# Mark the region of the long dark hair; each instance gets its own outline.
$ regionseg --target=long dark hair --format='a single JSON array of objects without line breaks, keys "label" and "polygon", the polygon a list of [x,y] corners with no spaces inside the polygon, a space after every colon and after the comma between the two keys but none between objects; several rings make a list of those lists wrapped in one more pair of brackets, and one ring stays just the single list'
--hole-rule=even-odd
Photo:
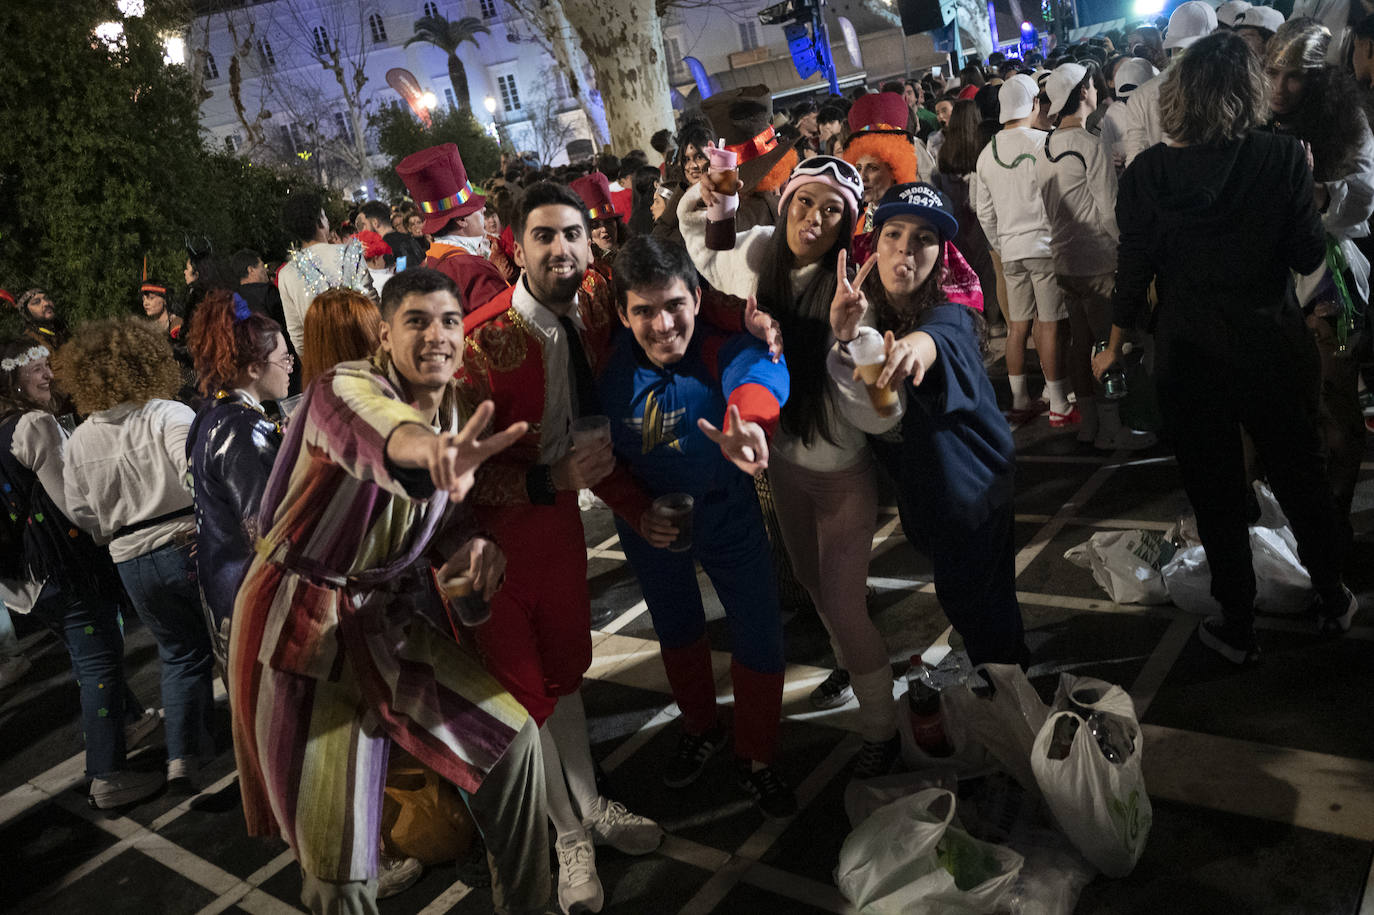
[{"label": "long dark hair", "polygon": [[837,286],[836,265],[840,249],[849,252],[855,219],[846,205],[840,224],[836,243],[820,259],[820,268],[803,290],[793,290],[791,273],[796,267],[796,257],[787,243],[791,194],[780,205],[779,218],[765,250],[764,264],[758,276],[757,300],[760,308],[775,317],[781,326],[791,374],[791,395],[781,411],[781,427],[808,445],[813,444],[818,436],[834,445],[833,419],[834,405],[825,365],[831,341],[829,310]]},{"label": "long dark hair", "polygon": [[1308,71],[1301,102],[1296,112],[1280,123],[1283,131],[1309,143],[1312,149],[1314,180],[1331,181],[1349,173],[1353,158],[1358,151],[1363,133],[1361,121],[1354,113],[1364,107],[1362,93],[1352,77],[1336,67],[1330,65]]},{"label": "long dark hair", "polygon": [[940,172],[951,175],[966,175],[976,170],[977,161],[983,147],[981,131],[982,116],[976,102],[971,99],[956,100],[944,130],[944,139],[938,153],[938,167]]},{"label": "long dark hair", "polygon": [[[30,398],[20,390],[18,382],[19,367],[8,371],[0,370],[0,420],[6,420],[15,414],[39,411],[52,413],[56,411],[56,396],[47,404],[40,403]],[[44,348],[27,335],[7,339],[0,343],[0,360],[16,358],[23,355],[33,348]]]}]

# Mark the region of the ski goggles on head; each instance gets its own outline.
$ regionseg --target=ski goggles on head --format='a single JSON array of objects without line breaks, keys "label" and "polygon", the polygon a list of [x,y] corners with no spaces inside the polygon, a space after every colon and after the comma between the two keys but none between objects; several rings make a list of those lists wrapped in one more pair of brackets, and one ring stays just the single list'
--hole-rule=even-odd
[{"label": "ski goggles on head", "polygon": [[857,218],[864,185],[857,169],[845,160],[834,156],[812,156],[795,167],[782,191],[780,207],[787,201],[795,190],[804,185],[814,183],[824,184],[839,192],[849,210],[851,217]]}]

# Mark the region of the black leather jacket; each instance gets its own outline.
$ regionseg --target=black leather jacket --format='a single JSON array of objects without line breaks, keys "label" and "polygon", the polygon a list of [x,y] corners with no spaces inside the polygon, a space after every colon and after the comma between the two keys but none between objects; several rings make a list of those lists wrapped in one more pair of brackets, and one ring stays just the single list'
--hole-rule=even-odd
[{"label": "black leather jacket", "polygon": [[199,412],[187,438],[198,534],[197,566],[204,599],[218,622],[231,616],[236,593],[250,563],[257,536],[257,518],[261,498],[282,440],[281,428],[239,392],[220,392]]}]

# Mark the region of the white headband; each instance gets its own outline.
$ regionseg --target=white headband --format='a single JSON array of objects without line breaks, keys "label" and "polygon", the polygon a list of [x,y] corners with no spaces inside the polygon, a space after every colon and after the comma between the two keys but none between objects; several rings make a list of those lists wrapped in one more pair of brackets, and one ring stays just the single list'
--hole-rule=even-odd
[{"label": "white headband", "polygon": [[13,371],[39,359],[44,359],[49,356],[49,352],[44,346],[34,346],[16,357],[0,360],[0,369],[6,372]]}]

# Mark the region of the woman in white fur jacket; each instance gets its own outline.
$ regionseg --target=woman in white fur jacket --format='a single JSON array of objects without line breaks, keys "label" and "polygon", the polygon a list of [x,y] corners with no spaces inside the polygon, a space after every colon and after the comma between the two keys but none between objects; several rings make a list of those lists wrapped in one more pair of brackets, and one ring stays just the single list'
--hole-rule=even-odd
[{"label": "woman in white fur jacket", "polygon": [[733,200],[714,191],[709,173],[683,195],[678,211],[680,229],[694,264],[712,286],[730,295],[752,298],[779,322],[791,376],[791,393],[773,441],[768,468],[782,534],[796,576],[810,594],[831,636],[839,668],[813,695],[812,702],[823,708],[842,703],[852,690],[859,700],[865,747],[854,772],[855,778],[886,774],[895,761],[886,750],[895,722],[891,670],[884,640],[868,616],[866,601],[867,570],[877,511],[875,463],[863,433],[840,414],[825,362],[833,345],[828,312],[837,287],[837,270],[844,269],[864,189],[855,167],[841,159],[816,155],[797,165],[783,188],[777,226],[756,226],[738,235],[732,250],[714,250],[706,246],[707,206],[713,222],[730,217]]}]

